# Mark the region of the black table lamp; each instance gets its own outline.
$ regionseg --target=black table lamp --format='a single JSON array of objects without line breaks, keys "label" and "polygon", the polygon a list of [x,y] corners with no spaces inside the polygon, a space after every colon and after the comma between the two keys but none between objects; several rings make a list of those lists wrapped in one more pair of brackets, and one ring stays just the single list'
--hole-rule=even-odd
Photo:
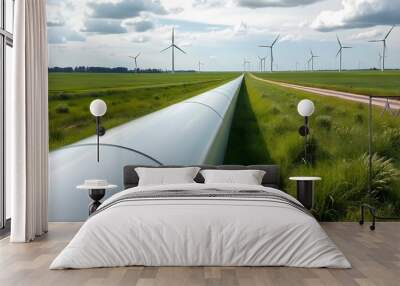
[{"label": "black table lamp", "polygon": [[97,145],[97,162],[99,162],[99,137],[104,135],[105,133],[105,128],[101,126],[100,125],[100,118],[105,114],[107,110],[107,106],[105,102],[104,101],[100,99],[96,99],[91,102],[90,107],[90,111],[92,115],[96,117],[96,125]]}]

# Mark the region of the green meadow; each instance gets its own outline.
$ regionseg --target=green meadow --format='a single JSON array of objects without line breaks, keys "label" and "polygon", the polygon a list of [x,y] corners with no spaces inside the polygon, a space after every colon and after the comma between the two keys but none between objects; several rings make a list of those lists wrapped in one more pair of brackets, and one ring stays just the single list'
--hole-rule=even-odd
[{"label": "green meadow", "polygon": [[[367,202],[379,207],[379,213],[386,215],[400,215],[400,117],[394,117],[388,114],[380,115],[382,110],[375,107],[373,127],[375,131],[374,142],[373,179],[373,190],[370,194],[367,189],[367,130],[368,106],[330,97],[325,97],[272,85],[255,79],[247,75],[241,90],[230,136],[225,160],[225,164],[279,164],[281,167],[283,187],[291,194],[295,194],[295,183],[289,181],[288,176],[309,175],[322,176],[322,181],[316,184],[316,200],[314,212],[317,218],[324,221],[347,220],[358,219],[360,202]],[[303,123],[303,118],[297,114],[297,103],[305,97],[315,102],[316,111],[310,119],[312,164],[306,166],[302,160],[304,149],[304,139],[298,133],[298,129]]]},{"label": "green meadow", "polygon": [[347,92],[350,92],[364,95],[385,96],[400,96],[400,71],[387,71],[383,72],[379,71],[362,71],[358,72],[350,71],[344,71],[340,73],[338,72],[286,72],[264,73],[256,73],[257,76],[265,79],[290,83],[313,87],[324,88]]},{"label": "green meadow", "polygon": [[49,73],[49,139],[50,151],[95,134],[95,121],[89,110],[89,103],[96,98],[102,98],[108,105],[108,111],[104,118],[104,127],[110,128],[124,123],[206,91],[215,87],[238,76],[240,73],[190,73],[164,74],[137,74],[131,73],[127,74],[115,73]]}]

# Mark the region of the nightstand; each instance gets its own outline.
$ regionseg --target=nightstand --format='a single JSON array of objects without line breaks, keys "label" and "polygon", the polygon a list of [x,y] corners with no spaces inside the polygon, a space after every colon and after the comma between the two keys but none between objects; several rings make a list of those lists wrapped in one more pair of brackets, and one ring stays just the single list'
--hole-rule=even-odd
[{"label": "nightstand", "polygon": [[89,207],[89,215],[90,215],[97,210],[97,209],[101,204],[100,200],[105,196],[106,189],[107,190],[113,189],[119,187],[116,185],[108,184],[107,181],[103,180],[85,180],[85,182],[83,185],[79,185],[78,184],[77,189],[81,189],[88,190],[89,194],[89,196],[93,201],[89,204],[88,209]]},{"label": "nightstand", "polygon": [[289,179],[293,181],[296,181],[297,185],[297,198],[304,206],[306,208],[310,211],[313,207],[314,203],[314,185],[315,181],[319,181],[322,179],[319,177],[290,177]]}]

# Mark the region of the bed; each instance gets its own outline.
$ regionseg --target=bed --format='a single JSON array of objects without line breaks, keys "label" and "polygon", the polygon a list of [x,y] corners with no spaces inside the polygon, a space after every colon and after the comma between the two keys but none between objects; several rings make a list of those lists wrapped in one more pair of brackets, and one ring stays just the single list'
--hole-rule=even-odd
[{"label": "bed", "polygon": [[[139,177],[136,171],[138,166],[125,166],[124,171],[124,182],[125,190],[112,196],[104,202],[94,214],[90,216],[72,240],[50,265],[50,269],[110,267],[141,265],[146,266],[282,266],[316,268],[322,267],[337,268],[351,268],[350,264],[312,215],[294,198],[280,190],[279,167],[274,165],[257,165],[253,166],[197,166],[203,170],[265,170],[260,185],[205,183],[203,177],[199,172],[194,179],[194,183],[142,186],[138,186]],[[168,168],[177,166],[163,166]]]}]

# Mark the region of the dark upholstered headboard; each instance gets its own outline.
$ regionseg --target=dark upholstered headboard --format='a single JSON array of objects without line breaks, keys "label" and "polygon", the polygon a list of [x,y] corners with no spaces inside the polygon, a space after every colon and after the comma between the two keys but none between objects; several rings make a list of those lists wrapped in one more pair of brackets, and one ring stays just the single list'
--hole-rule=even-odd
[{"label": "dark upholstered headboard", "polygon": [[[276,188],[280,190],[280,174],[278,165],[252,165],[248,166],[236,165],[222,165],[218,166],[204,165],[196,165],[196,167],[200,167],[202,169],[216,169],[235,170],[239,170],[254,169],[267,171],[263,178],[262,183],[263,186]],[[184,167],[182,166],[156,166],[134,165],[129,165],[124,167],[124,188],[126,189],[134,187],[138,185],[139,178],[134,168],[140,167],[163,168],[169,168]],[[198,183],[204,183],[204,179],[200,173],[196,176],[195,181]]]}]

